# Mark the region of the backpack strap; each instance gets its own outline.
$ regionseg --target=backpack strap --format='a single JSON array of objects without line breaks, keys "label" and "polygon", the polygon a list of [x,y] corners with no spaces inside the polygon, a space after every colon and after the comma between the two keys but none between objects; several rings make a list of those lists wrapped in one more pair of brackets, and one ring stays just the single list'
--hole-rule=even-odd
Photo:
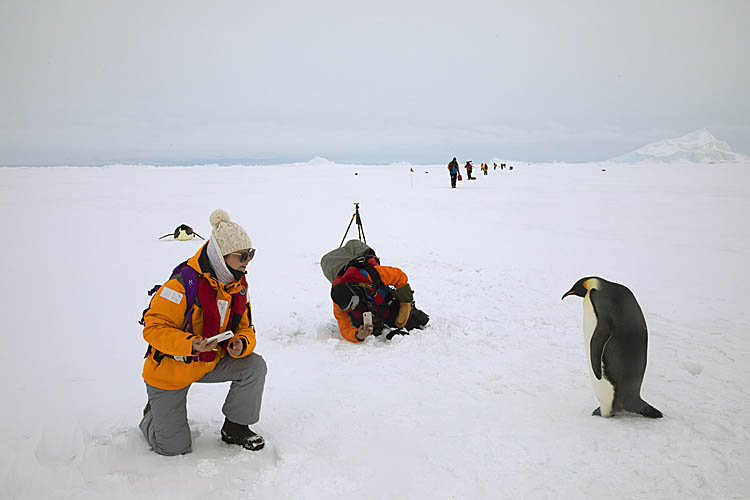
[{"label": "backpack strap", "polygon": [[179,272],[179,276],[182,278],[181,281],[185,290],[186,301],[187,301],[185,314],[188,325],[188,332],[193,334],[192,316],[191,312],[198,292],[199,277],[197,272],[185,262]]},{"label": "backpack strap", "polygon": [[[186,307],[185,318],[188,324],[188,332],[193,333],[192,318],[191,310],[196,298],[198,286],[198,274],[193,268],[187,265],[187,260],[176,266],[173,270],[169,279],[176,279],[185,287]],[[143,312],[139,324],[145,327],[145,315],[150,309],[153,296],[163,285],[156,284],[152,289],[147,292],[150,297],[152,297],[148,307]],[[149,356],[153,349],[154,355],[154,359],[159,363],[166,355],[155,349],[150,345],[148,345],[144,358]]]},{"label": "backpack strap", "polygon": [[[185,289],[187,302],[186,315],[187,316],[194,303],[197,292],[198,281],[197,278],[198,276],[196,271],[187,265],[187,261],[183,261],[174,268],[170,275],[170,279],[178,279]],[[150,308],[153,300],[153,295],[161,288],[162,284],[156,284],[152,289],[147,292],[148,296],[152,298],[147,308],[142,312],[142,316],[138,323],[145,327],[145,315]],[[192,323],[190,326],[192,333]]]},{"label": "backpack strap", "polygon": [[232,295],[230,314],[229,328],[234,332],[236,332],[242,317],[246,310],[247,311],[249,324],[252,324],[251,315],[247,299],[247,283],[245,278],[243,275],[241,282],[241,290]]},{"label": "backpack strap", "polygon": [[376,289],[381,289],[384,285],[380,276],[377,271],[371,263],[368,262],[361,266],[362,270],[363,269],[368,273]]},{"label": "backpack strap", "polygon": [[[147,313],[151,306],[151,302],[153,298],[149,302],[149,306],[145,309],[143,310],[141,319],[139,320],[139,324],[143,326],[145,326],[145,314]],[[147,292],[148,296],[151,297],[155,294],[162,285],[161,285],[156,284],[152,289]]]}]

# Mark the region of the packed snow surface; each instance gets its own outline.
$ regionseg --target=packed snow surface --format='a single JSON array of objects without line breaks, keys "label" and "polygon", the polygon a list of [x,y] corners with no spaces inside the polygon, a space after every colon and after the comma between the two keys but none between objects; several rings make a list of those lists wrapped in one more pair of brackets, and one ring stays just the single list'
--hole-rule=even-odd
[{"label": "packed snow surface", "polygon": [[[750,311],[750,164],[698,165],[517,165],[513,171],[492,170],[451,190],[446,166],[340,166],[320,159],[307,165],[194,167],[0,168],[0,219],[5,237],[0,253],[4,265],[2,374],[3,404],[0,450],[0,499],[414,499],[747,498],[750,487]],[[259,351],[269,365],[261,422],[253,427],[267,439],[267,448],[257,454],[220,442],[221,405],[229,384],[192,386],[188,402],[194,452],[165,458],[152,452],[137,427],[146,398],[140,370],[146,345],[137,322],[148,301],[146,291],[199,248],[201,241],[157,240],[183,222],[209,237],[209,213],[222,207],[247,230],[258,250],[248,272]],[[624,284],[636,293],[651,333],[642,397],[666,415],[657,421],[627,414],[608,419],[590,416],[598,404],[589,380],[580,297],[560,298],[580,277],[595,275]],[[353,212],[353,202],[360,203],[366,238],[386,264],[401,267],[409,276],[418,306],[432,316],[428,329],[389,342],[376,337],[359,346],[340,339],[319,260],[324,253],[338,246]]]},{"label": "packed snow surface", "polygon": [[728,143],[720,140],[713,136],[708,130],[704,128],[677,138],[669,139],[649,144],[633,152],[618,157],[612,160],[619,163],[648,162],[688,162],[707,163],[742,161],[749,161],[742,155],[734,152]]}]

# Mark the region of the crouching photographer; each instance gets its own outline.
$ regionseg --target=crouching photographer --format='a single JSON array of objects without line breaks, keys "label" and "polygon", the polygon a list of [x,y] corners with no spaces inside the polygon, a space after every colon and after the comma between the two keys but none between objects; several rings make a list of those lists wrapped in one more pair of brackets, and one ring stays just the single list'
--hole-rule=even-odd
[{"label": "crouching photographer", "polygon": [[362,342],[370,335],[378,336],[387,330],[386,338],[390,340],[396,334],[405,335],[414,328],[422,328],[429,322],[429,316],[415,307],[413,293],[406,274],[399,268],[380,265],[376,256],[361,264],[350,266],[332,282],[331,297],[334,303],[334,313],[342,336],[352,342]]}]

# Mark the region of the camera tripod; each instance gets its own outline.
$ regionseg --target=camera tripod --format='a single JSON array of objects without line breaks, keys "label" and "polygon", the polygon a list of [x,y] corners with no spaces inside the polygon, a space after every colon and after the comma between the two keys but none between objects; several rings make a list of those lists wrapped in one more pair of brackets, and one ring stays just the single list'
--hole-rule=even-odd
[{"label": "camera tripod", "polygon": [[366,239],[360,215],[359,210],[359,203],[355,202],[354,204],[355,208],[354,213],[351,218],[348,226],[340,245],[341,248],[351,227],[352,223],[356,220],[357,227],[358,231],[358,239],[366,244]]}]

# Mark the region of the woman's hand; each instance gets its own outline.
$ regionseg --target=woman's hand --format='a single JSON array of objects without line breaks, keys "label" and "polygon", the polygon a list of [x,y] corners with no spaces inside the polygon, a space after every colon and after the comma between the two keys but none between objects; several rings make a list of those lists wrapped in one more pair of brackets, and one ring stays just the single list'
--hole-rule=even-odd
[{"label": "woman's hand", "polygon": [[227,347],[227,351],[231,356],[236,357],[242,354],[243,350],[243,341],[238,337],[234,337],[229,343]]},{"label": "woman's hand", "polygon": [[213,351],[218,345],[218,341],[209,339],[195,337],[192,342],[192,347],[194,352],[206,352]]}]

